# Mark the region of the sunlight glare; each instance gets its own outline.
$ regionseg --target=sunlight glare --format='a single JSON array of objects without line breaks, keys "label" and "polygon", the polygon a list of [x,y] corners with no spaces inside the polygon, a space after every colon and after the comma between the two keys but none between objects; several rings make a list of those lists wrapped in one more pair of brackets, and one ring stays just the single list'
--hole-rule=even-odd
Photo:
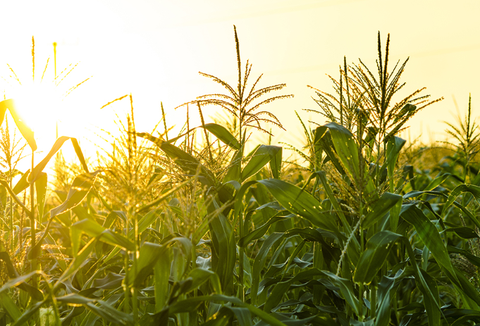
[{"label": "sunlight glare", "polygon": [[43,83],[31,82],[29,83],[20,85],[12,90],[8,95],[15,100],[17,112],[22,119],[32,130],[40,151],[48,151],[50,146],[52,146],[55,140],[57,123],[60,121],[62,96],[53,83]]}]

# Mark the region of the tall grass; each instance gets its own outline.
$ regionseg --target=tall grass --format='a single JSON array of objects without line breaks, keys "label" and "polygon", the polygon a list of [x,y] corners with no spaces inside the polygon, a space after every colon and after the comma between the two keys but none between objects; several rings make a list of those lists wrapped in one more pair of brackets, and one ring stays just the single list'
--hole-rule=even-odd
[{"label": "tall grass", "polygon": [[[302,171],[284,163],[282,147],[260,143],[249,153],[245,150],[252,131],[270,132],[266,122],[281,127],[280,121],[264,107],[271,102],[292,97],[288,95],[266,96],[285,88],[285,83],[261,88],[259,78],[247,89],[251,64],[241,65],[239,38],[234,28],[238,78],[237,88],[212,75],[201,74],[222,85],[228,93],[202,96],[185,104],[187,119],[184,130],[172,136],[165,113],[159,127],[149,133],[136,131],[134,98],[129,94],[114,100],[130,108],[126,117],[118,120],[120,136],[112,140],[107,132],[103,136],[111,143],[96,160],[85,158],[75,138],[59,137],[48,154],[25,173],[14,168],[27,148],[35,152],[33,136],[17,117],[14,100],[0,101],[0,117],[8,110],[24,142],[11,133],[12,125],[1,119],[2,131],[1,221],[0,320],[1,325],[319,325],[471,325],[479,322],[479,208],[480,184],[476,129],[470,102],[466,119],[457,126],[449,123],[449,133],[457,140],[452,155],[438,162],[426,156],[451,153],[451,148],[432,151],[409,146],[397,135],[417,111],[433,103],[417,91],[395,102],[394,96],[404,85],[399,81],[407,62],[389,69],[389,37],[384,50],[379,35],[377,70],[371,69],[363,62],[340,68],[340,80],[333,80],[335,95],[317,90],[319,112],[329,120],[323,124],[303,124],[307,147],[298,151],[308,166]],[[206,105],[215,105],[227,111],[229,123],[206,123]],[[70,140],[79,160],[69,165],[55,154]],[[43,172],[48,162],[57,156],[54,188],[47,192],[48,175]],[[199,113],[201,125],[191,127],[188,116]]]}]

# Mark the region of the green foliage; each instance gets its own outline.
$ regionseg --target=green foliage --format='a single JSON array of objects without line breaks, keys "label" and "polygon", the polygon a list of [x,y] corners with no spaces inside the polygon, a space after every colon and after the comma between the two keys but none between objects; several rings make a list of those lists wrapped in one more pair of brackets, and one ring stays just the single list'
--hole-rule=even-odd
[{"label": "green foliage", "polygon": [[[319,91],[318,103],[329,122],[311,127],[303,124],[308,151],[298,151],[308,164],[308,175],[285,165],[282,146],[259,144],[246,154],[249,130],[267,131],[262,123],[281,124],[275,116],[258,108],[288,94],[262,99],[265,94],[284,88],[284,84],[257,89],[258,78],[248,93],[246,86],[252,65],[248,65],[242,75],[238,37],[235,29],[239,85],[235,89],[217,77],[206,75],[227,89],[228,94],[205,95],[188,104],[197,104],[202,125],[187,128],[171,138],[164,114],[162,131],[136,132],[133,97],[126,95],[113,101],[129,100],[130,110],[125,123],[119,121],[121,136],[115,139],[94,164],[85,159],[75,138],[59,137],[46,157],[23,174],[15,169],[23,147],[12,138],[0,141],[4,155],[0,183],[1,220],[0,262],[0,324],[5,325],[258,325],[467,325],[480,322],[480,220],[480,184],[476,126],[471,117],[470,103],[466,120],[457,127],[450,125],[450,134],[460,142],[444,160],[434,159],[451,149],[416,151],[397,135],[414,114],[429,103],[417,91],[393,104],[393,96],[404,86],[398,82],[407,62],[388,72],[388,39],[384,57],[379,43],[376,77],[363,62],[341,69],[341,79],[333,82],[338,98]],[[232,115],[233,124],[205,123],[201,106],[207,104],[219,105]],[[69,139],[73,145],[79,162],[68,166],[57,153]],[[57,176],[51,193],[45,166],[55,157]],[[12,119],[34,154],[34,139],[17,119]],[[10,111],[15,118],[15,102],[5,99],[0,107]],[[197,141],[201,132],[204,142]]]}]

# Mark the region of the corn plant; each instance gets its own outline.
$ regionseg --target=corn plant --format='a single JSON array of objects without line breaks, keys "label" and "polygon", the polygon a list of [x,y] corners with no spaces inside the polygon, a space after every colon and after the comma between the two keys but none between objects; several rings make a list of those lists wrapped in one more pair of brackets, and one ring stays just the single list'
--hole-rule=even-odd
[{"label": "corn plant", "polygon": [[[300,120],[308,146],[297,151],[309,166],[285,165],[280,146],[258,145],[249,154],[246,149],[253,131],[270,133],[264,123],[282,126],[279,120],[262,106],[291,95],[266,96],[268,92],[284,89],[284,84],[257,89],[260,77],[247,89],[251,66],[248,62],[242,70],[238,37],[234,28],[238,75],[237,88],[209,74],[202,74],[223,86],[228,93],[204,95],[186,104],[187,122],[178,135],[172,136],[164,113],[161,132],[140,133],[136,131],[133,96],[127,94],[106,104],[128,100],[130,110],[125,119],[119,119],[120,136],[108,140],[113,148],[105,148],[95,164],[84,158],[76,139],[60,136],[44,159],[35,163],[36,142],[30,129],[19,117],[13,100],[0,101],[0,126],[11,128],[3,118],[7,109],[32,156],[32,167],[24,173],[15,171],[15,162],[21,155],[22,144],[14,151],[14,138],[0,141],[5,157],[0,162],[5,171],[0,179],[3,236],[0,245],[0,323],[16,325],[261,325],[472,325],[479,322],[480,299],[479,184],[476,128],[469,103],[467,118],[457,126],[450,124],[450,135],[459,141],[449,158],[437,159],[453,149],[413,148],[397,135],[416,112],[431,103],[418,90],[394,103],[406,62],[389,70],[389,38],[384,52],[379,37],[377,75],[363,63],[347,66],[345,59],[338,81],[333,80],[335,95],[317,90],[320,113],[330,121],[309,126]],[[206,123],[204,114],[208,105],[220,106],[229,115],[228,123]],[[79,161],[69,166],[56,154],[69,139],[74,146]],[[55,156],[57,176],[52,193],[48,191],[45,167]],[[188,117],[198,112],[202,125],[191,127]]]},{"label": "corn plant", "polygon": [[[391,96],[400,88],[399,77],[405,65],[395,74],[387,71],[389,40],[383,59],[379,40],[378,81],[364,63],[349,70],[355,78],[348,77],[346,67],[342,73],[345,83],[335,82],[340,99],[319,92],[319,103],[325,116],[333,121],[315,129],[315,145],[310,148],[325,156],[324,164],[330,165],[333,172],[315,171],[308,180],[316,179],[323,187],[322,197],[317,197],[300,188],[277,179],[255,181],[266,187],[278,203],[277,213],[264,225],[241,240],[242,247],[264,236],[271,225],[293,216],[283,213],[282,208],[304,219],[303,227],[272,232],[265,240],[254,260],[252,273],[251,302],[269,312],[281,312],[321,324],[363,325],[420,324],[438,325],[442,323],[448,324],[460,317],[460,321],[475,320],[479,297],[478,291],[457,268],[461,259],[451,260],[450,253],[461,253],[464,268],[476,264],[474,254],[445,243],[465,244],[457,236],[474,239],[478,236],[471,225],[476,226],[478,221],[473,212],[454,200],[464,191],[476,196],[476,186],[461,184],[444,192],[436,191],[436,187],[442,184],[446,185],[447,175],[439,175],[421,189],[409,189],[411,178],[410,169],[398,169],[397,162],[405,141],[395,135],[418,109],[412,104],[418,91],[390,107]],[[458,228],[446,222],[459,212],[449,208],[453,205],[467,218],[466,227]],[[471,310],[464,315],[457,314],[460,306]],[[272,262],[266,262],[267,252],[272,252]],[[260,281],[261,270],[266,270],[264,280]],[[423,308],[417,311],[418,303]]]}]

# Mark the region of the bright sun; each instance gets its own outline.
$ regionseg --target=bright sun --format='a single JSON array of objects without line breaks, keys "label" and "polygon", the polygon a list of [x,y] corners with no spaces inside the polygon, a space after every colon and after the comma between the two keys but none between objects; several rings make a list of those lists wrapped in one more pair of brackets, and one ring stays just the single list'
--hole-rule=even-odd
[{"label": "bright sun", "polygon": [[31,83],[19,85],[11,90],[7,97],[14,99],[16,107],[17,113],[22,119],[32,130],[36,141],[40,150],[49,150],[45,147],[52,146],[57,135],[56,129],[60,120],[62,96],[52,82],[29,82]]}]

